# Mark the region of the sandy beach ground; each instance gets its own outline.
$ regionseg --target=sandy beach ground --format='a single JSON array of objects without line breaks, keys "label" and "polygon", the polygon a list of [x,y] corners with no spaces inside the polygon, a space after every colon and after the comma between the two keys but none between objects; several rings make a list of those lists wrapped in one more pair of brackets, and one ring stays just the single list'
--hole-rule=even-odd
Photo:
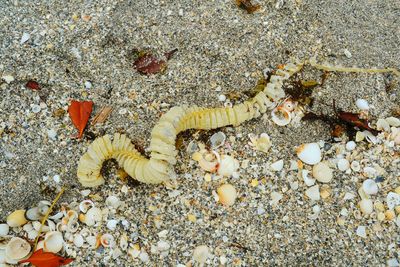
[{"label": "sandy beach ground", "polygon": [[[247,99],[246,92],[254,87],[267,68],[275,69],[279,65],[316,56],[318,61],[334,65],[400,69],[400,2],[396,0],[363,0],[351,1],[285,0],[259,1],[263,9],[252,15],[236,6],[234,1],[4,1],[0,2],[0,149],[0,222],[13,210],[30,207],[43,199],[51,201],[62,186],[67,188],[59,203],[78,203],[85,198],[76,176],[77,162],[95,137],[117,132],[126,133],[137,145],[147,148],[151,130],[162,113],[174,106],[183,104],[213,107],[224,106],[218,96],[238,95],[237,104]],[[330,197],[313,202],[304,195],[307,188],[294,171],[289,171],[290,160],[296,160],[295,147],[303,143],[325,141],[324,160],[335,159],[337,151],[330,150],[332,145],[343,147],[348,140],[345,135],[338,144],[331,143],[329,125],[319,121],[279,127],[271,121],[269,115],[238,126],[222,128],[230,145],[224,153],[234,155],[241,162],[248,160],[250,167],[239,169],[239,177],[204,181],[205,173],[185,150],[190,141],[208,140],[210,133],[191,131],[184,134],[176,168],[178,177],[174,188],[161,185],[127,184],[116,177],[116,164],[107,164],[106,184],[90,191],[102,198],[96,201],[102,207],[108,195],[116,195],[124,202],[123,209],[110,217],[129,221],[129,227],[118,226],[113,232],[104,225],[92,231],[112,233],[117,241],[125,232],[131,245],[138,244],[150,257],[146,263],[150,266],[191,265],[193,249],[199,245],[208,245],[211,254],[206,265],[247,266],[385,266],[399,259],[400,247],[399,227],[394,221],[377,219],[378,210],[369,216],[359,215],[357,191],[365,177],[356,173],[345,174],[334,168],[334,179],[329,183]],[[332,100],[343,110],[357,112],[354,100],[361,98],[369,101],[371,120],[393,116],[400,103],[400,88],[392,74],[365,74],[331,73],[325,84],[313,91],[313,112],[333,115]],[[361,161],[384,171],[381,189],[372,200],[384,203],[387,193],[400,185],[399,146],[382,151],[364,141],[356,144]],[[82,140],[70,138],[77,133],[66,111],[71,99],[94,101],[94,115],[104,106],[113,106],[113,111],[105,123],[89,126]],[[99,250],[74,248],[71,244],[72,256],[77,258],[70,266],[143,266],[143,259],[130,257],[126,251],[114,260],[109,247]],[[175,48],[179,49],[169,61],[166,72],[148,76],[139,74],[133,67],[133,50],[150,50],[158,56]],[[216,202],[213,193],[224,180],[234,185],[240,196],[234,206],[226,208]],[[269,153],[256,152],[248,145],[250,132],[257,135],[265,132],[270,135],[273,145]],[[321,72],[307,67],[302,78],[319,80]],[[273,172],[268,169],[269,164],[284,159],[283,171]],[[30,80],[36,80],[42,87],[37,92],[24,86]],[[283,196],[277,205],[271,205],[271,195],[275,191]],[[364,238],[356,233],[359,226],[366,226],[367,234]],[[315,208],[321,209],[316,219],[309,218]],[[355,198],[345,201],[342,197],[350,191]],[[168,248],[162,247],[157,247],[161,239],[168,244]],[[294,190],[292,184],[297,179],[300,186]],[[61,181],[55,182],[53,177],[58,175]],[[338,223],[338,218],[344,218],[344,223]]]}]

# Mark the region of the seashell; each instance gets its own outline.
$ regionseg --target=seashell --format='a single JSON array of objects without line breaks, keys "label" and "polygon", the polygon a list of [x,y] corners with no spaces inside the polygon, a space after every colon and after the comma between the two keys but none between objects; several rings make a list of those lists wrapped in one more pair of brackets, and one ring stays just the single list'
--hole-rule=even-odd
[{"label": "seashell", "polygon": [[274,109],[273,109],[271,114],[272,120],[273,122],[279,126],[284,126],[289,124],[291,120],[291,116],[290,111],[289,111],[284,108],[280,106],[279,106]]},{"label": "seashell", "polygon": [[309,172],[308,170],[302,170],[301,173],[304,183],[308,186],[311,186],[315,184],[315,179],[313,179],[308,176]]},{"label": "seashell", "polygon": [[84,242],[83,236],[80,234],[76,234],[74,237],[73,242],[76,247],[78,247],[78,248],[83,246]]},{"label": "seashell", "polygon": [[392,127],[391,130],[390,139],[392,139],[396,145],[400,145],[400,128]]},{"label": "seashell", "polygon": [[355,139],[356,142],[360,142],[364,140],[365,136],[364,136],[363,132],[357,131]]},{"label": "seashell", "polygon": [[28,239],[33,240],[38,236],[39,232],[33,229],[29,231],[28,230],[27,235]]},{"label": "seashell", "polygon": [[342,159],[344,158],[340,159],[339,159],[337,163],[337,166],[340,171],[345,171],[349,169],[350,168],[350,164],[348,160],[346,159]]},{"label": "seashell", "polygon": [[221,131],[214,134],[210,137],[211,148],[215,149],[224,145],[226,139],[226,135],[222,132]]},{"label": "seashell", "polygon": [[318,181],[322,183],[328,183],[332,180],[333,176],[333,172],[331,168],[325,163],[324,162],[320,162],[313,166],[313,168],[312,173],[314,178]]},{"label": "seashell", "polygon": [[118,224],[118,220],[111,219],[113,220],[109,220],[107,223],[107,228],[113,231],[115,230]]},{"label": "seashell", "polygon": [[17,237],[13,237],[7,244],[5,250],[5,252],[6,262],[12,264],[16,264],[21,260],[28,256],[31,250],[31,247],[29,243],[25,240],[21,238]]},{"label": "seashell", "polygon": [[13,212],[7,217],[7,224],[11,227],[16,227],[21,226],[27,223],[28,222],[26,218],[25,217],[25,210],[17,210]]},{"label": "seashell", "polygon": [[61,232],[55,231],[51,231],[46,233],[44,240],[43,248],[45,252],[59,253],[58,252],[63,248],[64,242],[63,237]]},{"label": "seashell", "polygon": [[376,126],[377,126],[377,130],[383,130],[387,132],[391,131],[390,130],[390,126],[388,122],[384,119],[378,119]]},{"label": "seashell", "polygon": [[368,102],[364,99],[357,99],[356,102],[356,106],[361,110],[369,110],[369,106]]},{"label": "seashell", "polygon": [[393,127],[399,127],[400,125],[400,119],[395,117],[389,117],[385,119],[388,124]]},{"label": "seashell", "polygon": [[222,155],[218,166],[217,173],[225,177],[229,177],[233,175],[237,170],[239,167],[239,162],[231,156],[226,155]]},{"label": "seashell", "polygon": [[161,251],[166,251],[170,249],[170,244],[167,242],[163,240],[161,240],[157,242],[157,250],[163,252]]},{"label": "seashell", "polygon": [[11,227],[7,224],[0,224],[0,237],[4,237],[8,235],[9,229]]},{"label": "seashell", "polygon": [[124,251],[126,251],[128,248],[128,239],[126,235],[127,234],[122,234],[120,239],[119,242],[119,247]]},{"label": "seashell", "polygon": [[350,165],[351,169],[356,172],[360,171],[361,167],[359,162],[357,161],[352,161]]},{"label": "seashell", "polygon": [[290,99],[288,99],[284,101],[281,105],[283,108],[290,112],[291,112],[295,109],[296,105],[297,104]]},{"label": "seashell", "polygon": [[386,198],[387,205],[389,210],[393,210],[395,207],[400,205],[400,194],[395,193],[393,192],[389,192]]},{"label": "seashell", "polygon": [[316,164],[322,160],[322,157],[320,148],[318,144],[316,143],[306,143],[308,144],[303,144],[299,146],[296,150],[297,155],[301,161],[302,161],[307,164],[312,165]]},{"label": "seashell", "polygon": [[390,221],[394,219],[396,216],[394,211],[392,210],[387,210],[387,212],[386,210],[384,214],[386,219],[386,220]]},{"label": "seashell", "polygon": [[118,209],[118,208],[121,204],[121,202],[118,197],[114,196],[111,196],[107,197],[107,198],[105,202],[107,206],[111,208]]},{"label": "seashell", "polygon": [[203,157],[200,153],[197,152],[193,154],[193,159],[198,161],[200,167],[204,170],[210,172],[215,172],[217,169],[218,165],[218,161],[208,161],[205,159]]},{"label": "seashell", "polygon": [[[95,206],[92,200],[84,200],[80,202],[79,207],[80,211],[84,213],[85,213],[91,208]],[[70,217],[72,216],[67,216]]]},{"label": "seashell", "polygon": [[204,264],[210,256],[209,249],[206,245],[202,245],[195,247],[195,249],[193,251],[193,260],[201,264]]},{"label": "seashell", "polygon": [[31,208],[26,211],[25,216],[28,220],[33,221],[37,221],[42,219],[43,217],[44,216],[40,213],[39,212],[39,208],[37,207],[33,207],[35,208]]},{"label": "seashell", "polygon": [[38,210],[39,214],[42,214],[40,215],[45,216],[47,213],[51,205],[52,204],[48,201],[42,200],[44,201],[40,201],[38,205]]},{"label": "seashell", "polygon": [[368,167],[368,166],[364,168],[363,171],[364,175],[365,175],[370,178],[371,178],[375,177],[378,173],[378,172],[375,168],[371,167]]},{"label": "seashell", "polygon": [[345,146],[346,148],[346,150],[351,151],[355,149],[356,145],[357,144],[353,141],[348,141],[350,142],[347,142]]},{"label": "seashell", "polygon": [[96,207],[93,207],[89,209],[84,217],[84,221],[83,221],[86,225],[90,226],[94,226],[96,223],[101,222],[102,218],[102,214],[100,209]]},{"label": "seashell", "polygon": [[368,215],[372,213],[373,211],[373,203],[371,199],[367,199],[365,198],[359,202],[359,206],[362,213],[366,215]]},{"label": "seashell", "polygon": [[365,137],[367,140],[369,142],[373,144],[377,144],[378,142],[378,138],[371,133],[370,131],[365,130],[362,132]]},{"label": "seashell", "polygon": [[379,189],[378,186],[375,181],[371,179],[368,179],[363,182],[362,188],[365,194],[369,195],[373,195],[377,194]]},{"label": "seashell", "polygon": [[47,225],[45,225],[41,226],[41,222],[37,221],[33,221],[35,222],[32,222],[33,229],[39,232],[39,231],[44,232],[48,232],[50,231],[50,227]]},{"label": "seashell", "polygon": [[237,193],[235,188],[230,184],[224,184],[217,189],[217,193],[219,198],[219,200],[222,204],[226,206],[230,206],[234,204],[237,197]]},{"label": "seashell", "polygon": [[42,241],[39,241],[36,247],[35,251],[39,250],[40,249],[44,249],[44,240],[40,240]]},{"label": "seashell", "polygon": [[6,265],[6,256],[5,249],[0,249],[0,266],[2,267],[6,267],[9,265]]},{"label": "seashell", "polygon": [[315,185],[307,189],[305,193],[307,197],[309,197],[311,200],[316,201],[320,200],[320,196],[319,187],[318,185]]},{"label": "seashell", "polygon": [[54,221],[57,221],[63,218],[64,215],[63,212],[59,212],[54,215],[47,217],[50,219]]},{"label": "seashell", "polygon": [[281,193],[277,192],[276,193],[275,191],[271,193],[271,198],[270,205],[272,206],[276,206],[278,203],[283,197],[283,195]]},{"label": "seashell", "polygon": [[77,231],[79,227],[79,223],[78,222],[74,220],[70,220],[67,225],[66,229],[65,230],[71,233],[73,233]]},{"label": "seashell", "polygon": [[100,242],[102,246],[106,248],[109,247],[113,247],[114,245],[114,237],[112,235],[108,234],[103,234],[100,239]]},{"label": "seashell", "polygon": [[254,148],[253,149],[267,153],[271,147],[272,144],[269,135],[266,133],[262,133],[258,139],[254,134],[249,134],[250,141],[249,144],[250,145]]},{"label": "seashell", "polygon": [[283,160],[279,160],[275,162],[270,165],[270,169],[274,171],[281,171],[283,168],[284,162]]}]

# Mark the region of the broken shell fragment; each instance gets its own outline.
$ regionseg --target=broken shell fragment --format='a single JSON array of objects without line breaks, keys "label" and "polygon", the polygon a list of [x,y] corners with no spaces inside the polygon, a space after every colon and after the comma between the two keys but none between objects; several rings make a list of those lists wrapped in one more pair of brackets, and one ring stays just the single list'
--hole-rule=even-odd
[{"label": "broken shell fragment", "polygon": [[223,176],[228,177],[232,176],[237,170],[239,167],[239,162],[231,156],[226,155],[222,155],[221,158],[221,160],[219,162],[218,168],[217,170],[218,174]]},{"label": "broken shell fragment", "polygon": [[26,218],[25,217],[25,210],[16,210],[7,217],[7,224],[11,227],[16,227],[21,226],[27,223],[28,222]]},{"label": "broken shell fragment", "polygon": [[270,169],[274,171],[281,171],[283,168],[284,162],[283,160],[279,160],[275,162],[270,165]]},{"label": "broken shell fragment", "polygon": [[291,116],[290,111],[281,106],[279,106],[274,109],[273,109],[271,114],[272,120],[273,122],[279,126],[284,126],[290,123],[291,119]]},{"label": "broken shell fragment", "polygon": [[83,236],[80,234],[78,234],[74,236],[73,242],[76,247],[78,247],[78,248],[83,246],[84,242]]},{"label": "broken shell fragment", "polygon": [[101,211],[100,209],[96,207],[93,207],[89,209],[84,217],[82,218],[84,223],[89,226],[94,226],[94,225],[102,220],[102,216]]},{"label": "broken shell fragment", "polygon": [[6,262],[12,264],[16,264],[27,256],[31,250],[31,247],[29,243],[25,240],[21,238],[17,237],[13,237],[7,244],[5,250],[5,252]]},{"label": "broken shell fragment", "polygon": [[315,185],[307,189],[305,193],[307,197],[309,197],[311,200],[316,201],[320,200],[320,196],[319,187],[318,185]]},{"label": "broken shell fragment", "polygon": [[47,252],[58,253],[63,248],[64,242],[63,237],[61,232],[55,231],[51,231],[46,233],[43,245],[44,251]]},{"label": "broken shell fragment", "polygon": [[322,183],[328,183],[332,180],[333,176],[333,172],[331,168],[325,163],[324,162],[320,162],[313,166],[313,168],[312,173],[314,178],[318,181]]},{"label": "broken shell fragment", "polygon": [[301,173],[304,183],[308,186],[313,186],[315,183],[315,179],[313,179],[308,176],[309,172],[308,170],[302,170]]},{"label": "broken shell fragment", "polygon": [[7,224],[0,224],[0,237],[4,237],[8,235],[9,229],[9,225]]},{"label": "broken shell fragment", "polygon": [[118,208],[121,204],[121,202],[118,197],[114,196],[109,196],[108,198],[107,196],[106,202],[105,202],[107,206],[111,208],[118,209]]},{"label": "broken shell fragment", "polygon": [[92,200],[84,200],[80,202],[79,207],[80,211],[84,213],[85,213],[91,208],[95,206]]},{"label": "broken shell fragment", "polygon": [[362,187],[363,191],[368,195],[373,195],[378,193],[378,188],[379,190],[377,183],[372,179],[367,179],[363,182]]},{"label": "broken shell fragment", "polygon": [[105,247],[105,248],[114,246],[114,237],[112,235],[108,234],[103,234],[100,239],[100,242],[103,247]]},{"label": "broken shell fragment", "polygon": [[224,145],[226,139],[226,135],[222,132],[221,131],[214,134],[210,137],[211,148],[215,149]]},{"label": "broken shell fragment", "polygon": [[369,105],[367,101],[368,100],[362,99],[357,99],[356,102],[356,106],[361,110],[369,110]]},{"label": "broken shell fragment", "polygon": [[258,139],[254,134],[249,134],[250,141],[249,144],[250,145],[254,148],[253,149],[267,153],[269,149],[270,149],[272,144],[269,135],[266,133],[262,133]]},{"label": "broken shell fragment", "polygon": [[199,245],[201,246],[197,246],[193,251],[193,260],[201,264],[204,264],[207,260],[209,256],[209,248],[205,245]]},{"label": "broken shell fragment", "polygon": [[362,213],[368,215],[372,213],[373,211],[373,203],[371,199],[367,199],[363,198],[359,203],[360,209]]},{"label": "broken shell fragment", "polygon": [[340,159],[339,159],[337,163],[337,166],[340,171],[345,171],[349,169],[350,168],[350,164],[348,160],[346,159],[342,159],[344,158]]},{"label": "broken shell fragment", "polygon": [[44,216],[39,212],[39,208],[37,207],[33,207],[35,208],[31,208],[26,211],[25,216],[28,220],[32,221],[36,221],[41,220],[41,218]]},{"label": "broken shell fragment", "polygon": [[321,161],[322,159],[321,151],[319,145],[316,143],[306,143],[308,144],[303,144],[299,146],[296,150],[297,155],[301,161],[305,163],[310,165],[314,165]]},{"label": "broken shell fragment", "polygon": [[219,200],[222,204],[226,206],[230,206],[234,204],[237,197],[237,193],[235,188],[230,184],[224,184],[217,189],[217,193],[219,198]]}]

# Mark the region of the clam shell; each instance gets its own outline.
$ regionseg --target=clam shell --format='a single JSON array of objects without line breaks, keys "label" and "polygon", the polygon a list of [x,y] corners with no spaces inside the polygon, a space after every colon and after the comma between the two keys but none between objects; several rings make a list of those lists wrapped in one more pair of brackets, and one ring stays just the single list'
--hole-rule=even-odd
[{"label": "clam shell", "polygon": [[207,260],[210,255],[209,250],[209,248],[205,245],[199,245],[201,246],[197,246],[193,251],[193,260],[201,264],[204,264]]},{"label": "clam shell", "polygon": [[103,247],[113,247],[114,245],[114,237],[112,235],[108,234],[103,234],[100,239],[100,242]]},{"label": "clam shell", "polygon": [[26,218],[25,217],[25,210],[17,210],[13,212],[7,217],[7,224],[11,227],[16,227],[21,226],[27,223],[28,222]]},{"label": "clam shell", "polygon": [[346,159],[339,159],[337,163],[337,166],[340,171],[345,171],[349,169],[350,168],[350,164],[348,160]]},{"label": "clam shell", "polygon": [[107,224],[107,228],[113,231],[115,230],[118,224],[118,220],[112,219],[113,220],[108,220]]},{"label": "clam shell", "polygon": [[322,156],[320,148],[318,144],[316,143],[306,143],[308,144],[303,144],[299,146],[296,150],[297,155],[301,161],[305,163],[310,165],[314,165],[321,161],[322,160]]},{"label": "clam shell", "polygon": [[80,211],[84,213],[85,213],[91,208],[95,206],[92,200],[84,200],[80,202],[79,207]]},{"label": "clam shell", "polygon": [[320,200],[320,195],[319,186],[317,185],[315,185],[307,189],[305,193],[307,197],[309,197],[311,200],[316,201]]},{"label": "clam shell", "polygon": [[28,220],[33,221],[37,221],[42,219],[43,215],[39,213],[39,209],[38,207],[35,207],[28,209],[25,214],[25,216]]},{"label": "clam shell", "polygon": [[82,235],[80,234],[78,234],[74,236],[73,242],[75,246],[79,248],[80,247],[82,247],[84,243],[84,239]]},{"label": "clam shell", "polygon": [[395,127],[399,127],[400,125],[400,119],[395,117],[389,117],[385,119],[390,126]]},{"label": "clam shell", "polygon": [[272,121],[279,126],[284,126],[290,123],[291,119],[291,114],[288,110],[281,106],[279,106],[272,110],[271,115]]},{"label": "clam shell", "polygon": [[20,260],[21,260],[27,256],[30,252],[31,251],[31,247],[29,243],[25,240],[21,238],[17,237],[13,237],[8,243],[5,249],[6,262],[8,263],[15,264]]},{"label": "clam shell", "polygon": [[275,162],[270,165],[270,169],[274,171],[281,171],[283,168],[284,162],[283,160],[279,160]]},{"label": "clam shell", "polygon": [[237,193],[235,188],[230,184],[224,184],[217,189],[217,193],[219,198],[219,200],[222,204],[226,206],[230,206],[234,204],[237,197]]},{"label": "clam shell", "polygon": [[332,180],[333,176],[333,172],[331,168],[325,163],[324,162],[320,162],[316,164],[313,167],[312,173],[314,178],[318,181],[322,183],[328,183]]},{"label": "clam shell", "polygon": [[107,198],[105,202],[107,206],[111,208],[118,209],[118,208],[121,204],[121,202],[118,197],[114,196],[111,196],[107,197]]},{"label": "clam shell", "polygon": [[368,215],[372,213],[373,211],[373,203],[371,199],[362,199],[359,203],[360,209],[362,213]]},{"label": "clam shell", "polygon": [[218,132],[214,134],[210,137],[211,148],[215,149],[224,145],[226,139],[226,135],[222,132]]},{"label": "clam shell", "polygon": [[92,207],[92,208],[88,210],[84,218],[84,220],[83,222],[89,226],[94,226],[96,223],[101,221],[102,219],[102,214],[100,209],[96,207]]},{"label": "clam shell", "polygon": [[8,235],[9,229],[10,228],[8,224],[0,224],[0,237],[4,237]]},{"label": "clam shell", "polygon": [[44,250],[44,251],[48,252],[57,253],[63,248],[64,242],[63,237],[61,232],[55,231],[51,231],[47,233],[46,233],[43,246]]}]

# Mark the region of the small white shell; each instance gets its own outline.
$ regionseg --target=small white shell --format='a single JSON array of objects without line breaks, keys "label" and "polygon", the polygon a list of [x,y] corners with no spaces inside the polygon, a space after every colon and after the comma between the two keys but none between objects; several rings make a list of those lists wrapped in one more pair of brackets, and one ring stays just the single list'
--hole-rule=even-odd
[{"label": "small white shell", "polygon": [[114,237],[112,235],[108,234],[103,234],[100,239],[100,242],[102,246],[106,248],[109,247],[113,247],[114,245]]},{"label": "small white shell", "polygon": [[28,222],[25,217],[25,210],[17,210],[13,212],[7,217],[7,224],[11,227],[16,227],[21,226],[27,223]]},{"label": "small white shell", "polygon": [[84,218],[84,223],[89,226],[94,226],[96,223],[101,222],[102,218],[102,214],[100,209],[96,207],[91,207],[87,212]]},{"label": "small white shell", "polygon": [[305,193],[307,197],[309,197],[311,200],[316,201],[320,200],[320,196],[319,187],[318,185],[315,185],[307,189]]},{"label": "small white shell", "polygon": [[313,172],[313,177],[318,181],[322,183],[328,183],[332,180],[333,176],[333,172],[331,168],[325,163],[324,162],[320,162],[313,166],[312,174]]},{"label": "small white shell", "polygon": [[74,237],[73,242],[76,247],[78,247],[78,248],[83,246],[84,242],[83,236],[80,234],[76,234]]},{"label": "small white shell", "polygon": [[47,233],[46,233],[43,246],[44,250],[44,251],[48,252],[57,253],[63,248],[64,242],[63,237],[61,232],[55,231],[51,231]]},{"label": "small white shell", "polygon": [[377,124],[377,129],[379,130],[383,130],[387,132],[391,131],[390,130],[390,126],[388,122],[384,119],[378,119],[377,123],[376,126]]},{"label": "small white shell", "polygon": [[366,179],[363,183],[362,186],[364,192],[368,195],[372,195],[377,194],[379,189],[377,184],[374,180],[370,179]]},{"label": "small white shell", "polygon": [[290,123],[291,119],[291,112],[286,109],[283,107],[279,106],[274,109],[273,109],[271,114],[272,120],[273,122],[279,126],[284,126]]},{"label": "small white shell", "polygon": [[276,206],[283,197],[283,195],[281,193],[277,192],[275,192],[275,191],[271,193],[271,198],[270,205],[272,206]]},{"label": "small white shell", "polygon": [[226,139],[226,135],[222,132],[218,132],[214,134],[210,137],[211,148],[215,149],[224,145]]},{"label": "small white shell", "polygon": [[364,99],[357,99],[356,102],[356,106],[361,110],[369,110],[369,106],[368,102]]},{"label": "small white shell", "polygon": [[275,162],[270,165],[270,169],[274,171],[281,171],[283,168],[284,162],[283,160],[279,160]]},{"label": "small white shell", "polygon": [[239,162],[231,156],[226,155],[222,155],[221,158],[221,160],[219,162],[218,171],[217,169],[218,174],[223,176],[228,177],[232,176],[237,170],[239,167]]},{"label": "small white shell", "polygon": [[27,256],[31,250],[31,247],[29,243],[25,240],[21,238],[17,237],[13,237],[7,244],[6,248],[5,249],[6,262],[9,263],[13,264],[17,264],[18,261],[21,260]]},{"label": "small white shell", "polygon": [[118,197],[111,195],[112,196],[108,196],[105,202],[107,206],[111,208],[118,209],[118,208],[121,204],[121,202]]},{"label": "small white shell", "polygon": [[389,209],[389,210],[393,210],[395,207],[400,205],[400,194],[395,193],[393,192],[389,192],[386,198],[387,205]]},{"label": "small white shell", "polygon": [[91,208],[95,206],[92,200],[84,200],[80,202],[79,207],[80,211],[84,213],[85,213]]},{"label": "small white shell", "polygon": [[29,231],[28,230],[27,235],[28,239],[33,240],[38,236],[38,231],[37,231],[33,229]]},{"label": "small white shell", "polygon": [[235,188],[230,184],[224,184],[217,189],[217,193],[219,198],[219,200],[222,204],[226,206],[230,206],[234,204],[237,197],[237,193]]},{"label": "small white shell", "polygon": [[301,172],[302,177],[304,182],[307,186],[311,186],[315,184],[315,179],[313,179],[308,176],[309,172],[308,170],[304,170],[304,168]]},{"label": "small white shell", "polygon": [[8,235],[9,229],[9,225],[7,224],[0,224],[0,237],[4,237]]},{"label": "small white shell", "polygon": [[89,245],[92,248],[96,248],[97,242],[97,240],[96,236],[88,236],[87,238],[86,236],[86,241]]},{"label": "small white shell", "polygon": [[348,143],[347,141],[345,148],[346,146],[346,150],[351,151],[355,149],[356,145],[357,144],[353,141],[349,141]]},{"label": "small white shell", "polygon": [[267,153],[271,147],[272,144],[269,135],[266,133],[262,133],[258,139],[254,134],[249,134],[250,141],[249,144],[250,145],[254,148],[253,149]]},{"label": "small white shell", "polygon": [[362,199],[359,203],[360,209],[362,213],[368,215],[372,213],[373,211],[373,203],[371,199]]},{"label": "small white shell", "polygon": [[368,167],[364,167],[363,171],[364,175],[370,178],[374,178],[378,173],[378,172],[375,168],[367,166]]},{"label": "small white shell", "polygon": [[45,225],[41,226],[41,222],[37,221],[33,221],[35,222],[32,222],[32,225],[34,229],[35,230],[39,232],[41,229],[41,232],[48,232],[50,231],[50,227],[47,225]]},{"label": "small white shell", "polygon": [[361,167],[359,162],[357,161],[352,161],[350,166],[352,170],[356,172],[360,171]]},{"label": "small white shell", "polygon": [[113,231],[115,230],[118,224],[118,220],[112,219],[113,220],[108,220],[107,224],[107,228]]},{"label": "small white shell", "polygon": [[199,245],[201,246],[197,246],[193,251],[193,260],[201,264],[204,264],[207,260],[210,254],[209,252],[209,248],[205,245]]},{"label": "small white shell", "polygon": [[40,219],[44,216],[40,213],[39,212],[39,208],[37,207],[33,207],[35,208],[31,208],[26,211],[25,216],[28,220],[35,221],[42,220]]},{"label": "small white shell", "polygon": [[127,234],[122,234],[122,236],[120,238],[119,243],[119,247],[124,251],[126,251],[128,248],[128,239],[126,235]]},{"label": "small white shell", "polygon": [[395,127],[399,127],[400,125],[400,119],[395,117],[389,117],[385,119],[390,126]]},{"label": "small white shell", "polygon": [[308,144],[303,144],[299,146],[296,150],[297,155],[301,161],[302,161],[307,164],[312,165],[316,164],[322,160],[322,157],[320,148],[318,144],[316,143],[306,143]]},{"label": "small white shell", "polygon": [[337,166],[340,171],[345,171],[349,169],[350,168],[350,164],[348,160],[343,158],[341,159],[339,159],[337,163]]}]

